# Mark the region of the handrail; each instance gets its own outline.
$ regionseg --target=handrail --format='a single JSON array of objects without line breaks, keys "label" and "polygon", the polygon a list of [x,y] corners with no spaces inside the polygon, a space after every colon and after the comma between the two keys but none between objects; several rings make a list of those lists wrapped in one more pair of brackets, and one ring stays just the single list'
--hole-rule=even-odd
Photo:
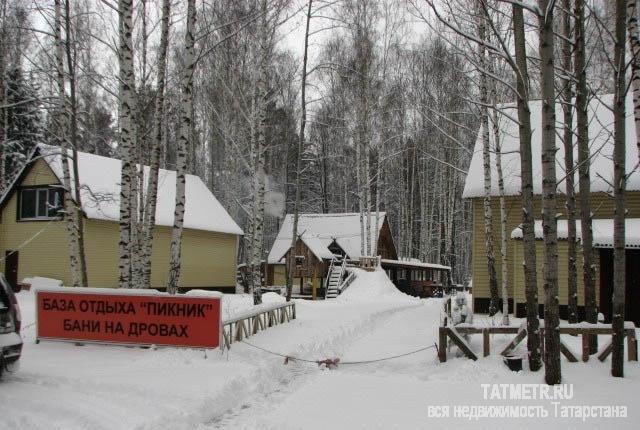
[{"label": "handrail", "polygon": [[229,319],[222,321],[221,326],[222,348],[229,348],[234,341],[242,341],[242,339],[257,333],[258,331],[265,330],[270,327],[284,323],[296,318],[295,302],[288,302],[275,304],[259,305],[248,311]]},{"label": "handrail", "polygon": [[330,266],[329,266],[325,280],[324,287],[325,299],[327,299],[327,295],[328,291],[329,281],[332,270],[333,265],[335,260],[336,262],[335,255],[331,260]]},{"label": "handrail", "polygon": [[237,322],[237,321],[256,316],[258,314],[262,313],[267,312],[281,308],[291,306],[295,306],[294,302],[287,302],[283,303],[279,303],[265,304],[258,305],[248,311],[242,312],[231,318],[222,321],[222,325],[225,325]]},{"label": "handrail", "polygon": [[340,293],[344,292],[351,284],[356,277],[356,276],[355,272],[350,272],[349,274],[343,283],[340,289]]}]

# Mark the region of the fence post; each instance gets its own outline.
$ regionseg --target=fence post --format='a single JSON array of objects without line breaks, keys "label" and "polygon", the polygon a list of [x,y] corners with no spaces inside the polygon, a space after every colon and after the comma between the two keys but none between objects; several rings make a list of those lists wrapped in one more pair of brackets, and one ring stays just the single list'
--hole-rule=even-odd
[{"label": "fence post", "polygon": [[439,342],[438,351],[439,361],[442,362],[446,362],[447,358],[446,356],[447,332],[446,333],[447,327],[439,327]]}]

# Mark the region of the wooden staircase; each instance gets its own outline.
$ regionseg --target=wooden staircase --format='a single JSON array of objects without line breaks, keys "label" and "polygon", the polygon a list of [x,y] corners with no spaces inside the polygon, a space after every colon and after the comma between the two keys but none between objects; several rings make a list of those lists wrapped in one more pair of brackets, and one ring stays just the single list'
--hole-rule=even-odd
[{"label": "wooden staircase", "polygon": [[325,299],[332,299],[337,297],[341,293],[343,286],[343,276],[345,272],[346,264],[346,259],[340,256],[334,256],[329,267],[325,283]]}]

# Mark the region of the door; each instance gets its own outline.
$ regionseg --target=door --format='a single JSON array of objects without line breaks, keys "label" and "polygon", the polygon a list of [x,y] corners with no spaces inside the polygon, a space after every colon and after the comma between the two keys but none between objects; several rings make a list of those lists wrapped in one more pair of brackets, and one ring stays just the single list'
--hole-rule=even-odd
[{"label": "door", "polygon": [[7,280],[12,287],[16,287],[18,280],[18,269],[19,251],[9,251],[11,250],[5,252],[5,276]]},{"label": "door", "polygon": [[626,273],[625,316],[625,321],[633,321],[638,328],[640,321],[640,250],[636,249],[626,249]]}]

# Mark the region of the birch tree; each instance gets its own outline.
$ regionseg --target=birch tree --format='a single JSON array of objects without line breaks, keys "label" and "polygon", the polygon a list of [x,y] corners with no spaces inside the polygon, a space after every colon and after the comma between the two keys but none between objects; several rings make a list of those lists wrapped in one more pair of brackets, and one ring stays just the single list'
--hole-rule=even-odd
[{"label": "birch tree", "polygon": [[163,128],[165,97],[167,52],[169,41],[169,36],[171,5],[171,0],[163,0],[162,5],[161,32],[158,60],[158,67],[156,81],[155,117],[154,130],[154,136],[151,148],[150,164],[145,203],[143,226],[142,284],[146,288],[151,288],[151,261],[157,202],[158,180],[163,137]]},{"label": "birch tree", "polygon": [[120,131],[119,148],[122,161],[121,176],[119,235],[119,269],[118,284],[120,288],[129,288],[133,286],[131,282],[131,229],[132,221],[131,204],[132,176],[134,168],[132,163],[134,151],[135,134],[134,129],[135,95],[135,78],[133,64],[132,34],[133,30],[132,13],[132,0],[119,0],[118,8],[119,20],[119,47],[118,51],[119,73],[118,79],[119,83],[119,119]]},{"label": "birch tree", "polygon": [[267,111],[268,95],[268,64],[271,47],[268,24],[268,7],[267,0],[261,0],[261,7],[260,30],[258,44],[259,57],[258,74],[256,83],[257,113],[257,120],[255,134],[254,173],[254,188],[253,217],[252,272],[252,281],[254,305],[262,304],[262,258],[264,242],[264,221],[265,175],[264,154],[266,143]]},{"label": "birch tree", "polygon": [[187,151],[191,137],[191,129],[193,118],[193,78],[195,66],[195,33],[196,15],[195,0],[187,0],[187,21],[184,50],[185,63],[181,81],[182,96],[181,103],[181,116],[180,133],[177,152],[176,188],[174,220],[171,239],[170,252],[170,264],[167,285],[167,292],[171,294],[177,293],[179,285],[181,266],[181,251],[184,221],[187,159]]},{"label": "birch tree", "polygon": [[[586,71],[585,28],[585,7],[584,0],[575,0],[574,8],[575,24],[575,35],[574,74],[576,78],[576,135],[578,151],[579,194],[583,275],[585,320],[590,323],[597,323],[597,314],[595,284],[595,268],[593,250],[592,218],[590,198],[590,158],[588,124],[588,92]],[[589,336],[590,354],[597,353],[597,336]]]},{"label": "birch tree", "polygon": [[8,36],[7,28],[8,24],[7,9],[7,0],[2,0],[0,3],[0,87],[0,106],[3,106],[0,110],[0,125],[1,129],[0,138],[0,193],[4,193],[5,189],[6,174],[5,165],[5,148],[7,141],[7,114],[5,106],[6,104],[6,92],[5,94],[6,82],[5,75],[7,66]]},{"label": "birch tree", "polygon": [[547,384],[552,385],[561,383],[560,352],[560,342],[558,329],[559,323],[558,279],[557,266],[557,219],[556,186],[555,103],[554,74],[554,37],[553,28],[555,4],[551,0],[538,0],[538,6],[540,10],[539,21],[539,37],[540,71],[542,100],[541,131],[542,193],[544,242],[544,278],[543,287],[544,291],[545,351],[544,357],[545,367],[545,380]]},{"label": "birch tree", "polygon": [[54,33],[56,53],[56,76],[59,96],[58,133],[58,143],[60,147],[61,155],[61,161],[63,173],[62,184],[64,188],[64,201],[66,226],[69,242],[69,252],[71,279],[73,287],[87,286],[82,281],[82,277],[80,269],[80,259],[78,243],[78,236],[79,230],[76,221],[76,217],[77,213],[71,187],[71,181],[69,157],[69,152],[66,129],[69,121],[67,117],[67,99],[65,87],[65,75],[64,64],[65,60],[64,51],[64,43],[62,39],[62,32],[63,20],[61,0],[55,0],[54,4],[55,14],[55,24]]},{"label": "birch tree", "polygon": [[626,11],[635,12],[626,8],[625,0],[616,0],[614,64],[615,76],[615,93],[613,110],[614,118],[614,143],[613,166],[614,174],[613,191],[615,203],[614,220],[614,274],[612,316],[612,327],[613,331],[612,344],[612,355],[611,374],[615,377],[624,377],[624,347],[625,285],[626,281],[625,274],[625,200],[626,178],[625,124],[626,74],[625,44],[626,40]]},{"label": "birch tree", "polygon": [[[489,102],[491,106],[491,123],[494,140],[495,162],[498,186],[499,202],[500,230],[501,281],[502,317],[502,325],[509,326],[508,280],[508,265],[507,244],[509,239],[507,229],[507,213],[505,197],[504,178],[502,166],[502,153],[500,121],[500,114],[497,105],[498,99],[497,84],[498,86],[497,77],[499,74],[496,65],[497,60],[495,54],[489,56],[488,65],[488,71],[494,78],[490,80]],[[492,18],[485,8],[484,14],[487,20]],[[487,39],[491,41],[492,37]]]},{"label": "birch tree", "polygon": [[516,69],[517,103],[518,109],[521,175],[522,215],[522,223],[524,258],[523,265],[525,285],[527,328],[527,342],[529,365],[530,371],[537,371],[541,368],[538,308],[538,294],[536,260],[536,249],[534,225],[532,161],[531,138],[532,133],[531,118],[529,103],[530,97],[530,89],[527,62],[523,10],[521,5],[514,3],[512,7]]},{"label": "birch tree", "polygon": [[501,244],[500,249],[501,257],[502,315],[502,324],[508,327],[509,323],[508,288],[508,267],[507,244],[508,239],[507,230],[507,219],[503,172],[502,168],[501,139],[498,113],[494,106],[493,117],[493,129],[495,145],[496,168],[496,172],[498,176],[499,201],[500,211],[500,222]]},{"label": "birch tree", "polygon": [[481,2],[485,0],[477,0],[478,32],[478,61],[480,68],[479,75],[479,90],[480,94],[479,98],[481,123],[484,182],[484,197],[483,201],[485,242],[490,294],[491,299],[489,307],[489,315],[493,316],[498,310],[499,295],[497,281],[497,275],[495,265],[495,257],[493,245],[493,235],[491,197],[491,170],[489,128],[489,117],[488,108],[489,104],[488,93],[488,88],[486,43],[487,37],[486,20],[483,13]]},{"label": "birch tree", "polygon": [[289,251],[287,265],[286,294],[286,300],[291,301],[293,278],[292,280],[295,260],[294,251],[298,235],[298,230],[299,210],[301,194],[301,183],[300,183],[302,155],[304,151],[305,133],[307,118],[306,86],[309,36],[313,0],[308,0],[307,8],[303,55],[303,59],[301,75],[301,111],[300,126],[298,140],[298,150],[296,155],[295,190],[295,197],[293,215],[293,223],[291,245]]},{"label": "birch tree", "polygon": [[567,268],[568,318],[569,323],[578,323],[577,309],[578,305],[576,259],[576,225],[575,178],[574,152],[573,145],[573,89],[572,51],[571,10],[571,0],[563,0],[561,49],[562,57],[562,70],[563,76],[561,80],[562,90],[563,130],[564,161],[566,174],[565,179],[566,197],[568,264]]}]

